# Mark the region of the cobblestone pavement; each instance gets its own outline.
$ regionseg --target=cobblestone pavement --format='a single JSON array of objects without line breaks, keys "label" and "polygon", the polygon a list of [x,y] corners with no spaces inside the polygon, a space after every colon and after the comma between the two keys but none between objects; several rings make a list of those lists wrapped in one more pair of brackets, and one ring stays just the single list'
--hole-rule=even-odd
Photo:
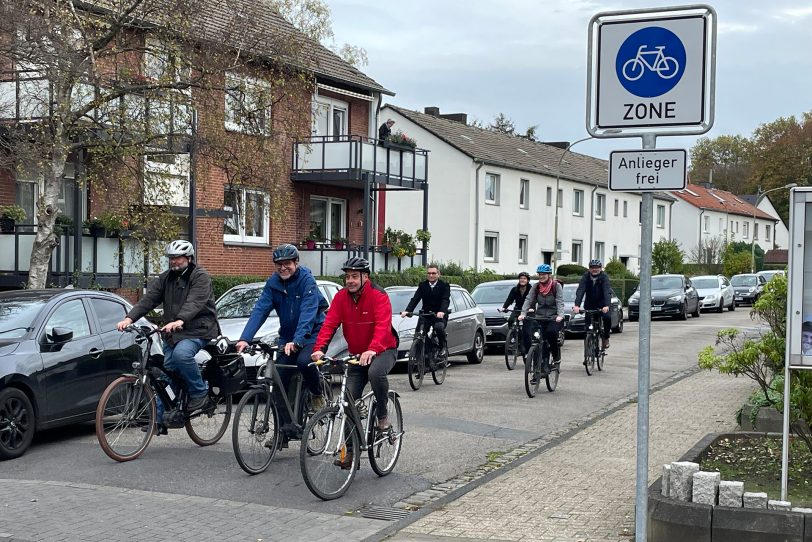
[{"label": "cobblestone pavement", "polygon": [[[576,542],[628,541],[633,538],[636,458],[636,403],[630,403],[573,435],[568,439],[424,517],[392,538],[400,542],[424,540],[490,540]],[[650,402],[650,429],[649,474],[651,482],[660,474],[662,464],[676,460],[707,433],[735,429],[735,414],[753,387],[751,380],[704,372],[700,372],[652,394]]]}]

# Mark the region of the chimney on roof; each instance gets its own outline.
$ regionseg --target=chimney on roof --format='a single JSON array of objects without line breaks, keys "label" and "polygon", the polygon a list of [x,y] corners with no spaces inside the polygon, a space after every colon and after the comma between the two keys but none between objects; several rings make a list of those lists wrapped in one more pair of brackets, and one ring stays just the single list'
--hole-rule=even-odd
[{"label": "chimney on roof", "polygon": [[554,147],[566,150],[570,145],[570,143],[566,141],[558,141],[548,142],[544,141],[546,142],[542,142],[543,144]]},{"label": "chimney on roof", "polygon": [[467,124],[467,114],[463,113],[445,114],[441,114],[439,107],[432,106],[424,107],[424,113],[428,115],[453,121],[459,122],[463,124]]},{"label": "chimney on roof", "polygon": [[440,108],[438,107],[432,106],[428,106],[424,108],[424,112],[425,114],[437,117],[440,116]]},{"label": "chimney on roof", "polygon": [[707,189],[713,189],[715,188],[712,182],[700,182],[699,185],[700,186]]}]

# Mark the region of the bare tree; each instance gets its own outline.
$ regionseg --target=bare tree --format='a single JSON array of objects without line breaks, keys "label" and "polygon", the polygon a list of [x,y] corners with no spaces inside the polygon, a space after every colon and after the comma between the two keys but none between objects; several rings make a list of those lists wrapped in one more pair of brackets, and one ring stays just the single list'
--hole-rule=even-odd
[{"label": "bare tree", "polygon": [[725,243],[723,237],[708,237],[702,238],[698,244],[690,252],[689,257],[692,262],[705,265],[717,265],[721,263],[721,257],[725,247]]}]

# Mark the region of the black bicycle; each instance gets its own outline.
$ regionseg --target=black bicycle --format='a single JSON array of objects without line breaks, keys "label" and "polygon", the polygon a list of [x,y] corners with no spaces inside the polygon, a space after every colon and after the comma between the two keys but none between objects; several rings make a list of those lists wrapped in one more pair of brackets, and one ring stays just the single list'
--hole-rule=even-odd
[{"label": "black bicycle", "polygon": [[[517,317],[509,328],[505,340],[504,353],[506,366],[509,371],[515,369],[517,361],[522,355],[521,351],[522,329],[523,323]],[[521,313],[521,309],[514,309],[510,311],[512,315],[517,315]]]},{"label": "black bicycle", "polygon": [[304,481],[311,492],[322,500],[331,500],[342,496],[348,489],[359,467],[360,452],[366,451],[373,471],[379,476],[386,476],[393,470],[399,458],[404,432],[403,419],[398,394],[390,389],[388,396],[388,417],[392,426],[385,431],[377,429],[375,396],[371,390],[355,401],[347,389],[347,377],[349,365],[358,363],[356,355],[338,359],[325,356],[314,365],[329,364],[344,371],[340,394],[329,404],[311,417],[306,425],[300,451],[300,466]]},{"label": "black bicycle", "polygon": [[[312,395],[303,385],[303,378],[296,365],[278,364],[276,360],[280,347],[276,345],[268,345],[257,340],[251,342],[245,352],[249,355],[260,355],[263,360],[258,373],[258,382],[242,397],[235,411],[232,432],[232,445],[237,462],[246,473],[253,475],[264,472],[270,464],[277,450],[290,440],[301,440],[304,426],[312,409]],[[280,394],[289,419],[293,421],[280,427],[278,407],[273,398],[274,389]],[[323,396],[328,402],[332,396],[332,375],[320,372]],[[284,386],[279,373],[279,368],[295,371],[288,388]]]},{"label": "black bicycle", "polygon": [[[526,356],[525,369],[525,389],[528,397],[533,398],[537,393],[542,377],[545,381],[549,392],[555,391],[558,383],[560,372],[560,362],[550,362],[551,347],[547,339],[543,336],[540,326],[532,333],[531,344]],[[556,317],[543,317],[526,315],[526,318],[539,322],[555,322]]]},{"label": "black bicycle", "polygon": [[[444,356],[432,325],[422,326],[419,321],[409,353],[407,369],[411,388],[416,391],[420,388],[427,368],[431,373],[435,384],[440,385],[444,382],[448,366],[448,355],[446,351]],[[421,311],[416,314],[420,317],[436,317],[436,313],[429,311]],[[407,313],[407,317],[411,317],[413,313]],[[424,330],[428,326],[428,333]]]},{"label": "black bicycle", "polygon": [[604,360],[606,353],[602,346],[601,340],[603,332],[603,314],[601,310],[597,309],[583,310],[585,316],[590,315],[590,322],[588,326],[584,340],[584,364],[587,375],[591,376],[594,372],[597,365],[598,371],[602,371],[604,364]]},{"label": "black bicycle", "polygon": [[182,384],[177,395],[171,386],[172,382],[181,383],[182,379],[164,371],[160,360],[151,355],[153,336],[159,332],[158,328],[130,325],[124,330],[138,335],[136,341],[143,350],[141,361],[132,363],[133,373],[123,375],[111,383],[104,391],[97,406],[95,422],[97,438],[104,452],[112,459],[122,462],[135,459],[143,453],[158,427],[156,397],[161,401],[165,409],[164,419],[159,422],[169,428],[185,428],[192,441],[201,446],[208,446],[217,443],[225,432],[231,418],[231,396],[245,384],[245,368],[241,355],[228,353],[230,343],[222,336],[203,347],[210,357],[203,366],[202,373],[209,386],[207,401],[203,407],[192,412],[187,410],[188,392]]}]

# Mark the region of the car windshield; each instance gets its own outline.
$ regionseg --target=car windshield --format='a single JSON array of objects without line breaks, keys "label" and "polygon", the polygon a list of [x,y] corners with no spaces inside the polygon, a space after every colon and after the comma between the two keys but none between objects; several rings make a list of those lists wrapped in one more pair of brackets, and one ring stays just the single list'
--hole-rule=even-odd
[{"label": "car windshield", "polygon": [[710,289],[719,288],[719,280],[716,278],[693,278],[692,281],[694,287],[698,289]]},{"label": "car windshield", "polygon": [[[406,289],[402,290],[393,290],[387,291],[392,307],[392,314],[398,314],[406,309],[406,307],[414,294],[415,289]],[[414,311],[419,311],[422,303],[420,301]]]},{"label": "car windshield", "polygon": [[666,276],[656,277],[657,276],[651,278],[651,286],[652,290],[673,290],[682,289],[682,281],[680,277],[672,277]]},{"label": "car windshield", "polygon": [[23,337],[27,334],[31,327],[34,320],[41,309],[48,301],[47,299],[35,299],[16,298],[12,299],[4,299],[0,300],[0,340],[7,339],[15,339]]},{"label": "car windshield", "polygon": [[752,275],[740,275],[732,277],[731,282],[732,286],[757,286],[757,278]]},{"label": "car windshield", "polygon": [[264,288],[260,286],[253,288],[240,288],[229,291],[220,298],[216,304],[217,315],[219,319],[234,318],[246,318],[250,317],[252,311]]},{"label": "car windshield", "polygon": [[577,290],[577,285],[565,285],[563,288],[563,298],[564,302],[568,302],[571,303],[575,301],[576,294]]},{"label": "car windshield", "polygon": [[775,277],[777,275],[782,274],[782,271],[762,271],[764,272],[760,272],[757,274],[763,277],[768,281]]},{"label": "car windshield", "polygon": [[480,286],[473,291],[472,296],[477,304],[503,304],[507,298],[511,289],[516,284],[510,283],[505,284]]}]

